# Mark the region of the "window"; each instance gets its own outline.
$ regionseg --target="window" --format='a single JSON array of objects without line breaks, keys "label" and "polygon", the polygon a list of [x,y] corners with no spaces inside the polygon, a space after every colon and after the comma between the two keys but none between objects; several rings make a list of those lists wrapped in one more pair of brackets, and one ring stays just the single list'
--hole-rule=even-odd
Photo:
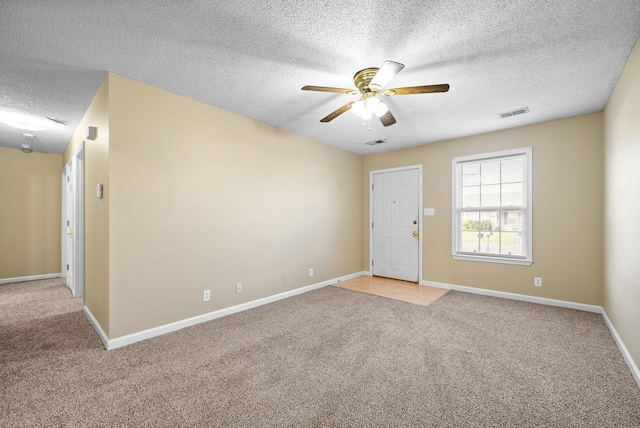
[{"label": "window", "polygon": [[531,231],[532,209],[531,199],[532,149],[528,148],[453,158],[453,207],[452,256],[456,259],[528,265],[532,264],[532,250]]}]

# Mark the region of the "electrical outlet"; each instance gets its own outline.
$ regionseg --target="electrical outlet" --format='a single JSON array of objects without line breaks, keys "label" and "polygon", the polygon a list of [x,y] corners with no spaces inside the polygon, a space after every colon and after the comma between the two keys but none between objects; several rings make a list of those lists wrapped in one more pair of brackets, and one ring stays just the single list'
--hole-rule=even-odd
[{"label": "electrical outlet", "polygon": [[313,269],[314,268],[310,268],[309,271],[309,277],[313,277],[314,274]]},{"label": "electrical outlet", "polygon": [[208,289],[203,291],[203,302],[211,301],[210,300],[210,290]]},{"label": "electrical outlet", "polygon": [[541,287],[542,285],[542,278],[538,277],[535,277],[534,280],[534,286]]},{"label": "electrical outlet", "polygon": [[236,283],[236,293],[241,293],[242,291],[242,283]]}]

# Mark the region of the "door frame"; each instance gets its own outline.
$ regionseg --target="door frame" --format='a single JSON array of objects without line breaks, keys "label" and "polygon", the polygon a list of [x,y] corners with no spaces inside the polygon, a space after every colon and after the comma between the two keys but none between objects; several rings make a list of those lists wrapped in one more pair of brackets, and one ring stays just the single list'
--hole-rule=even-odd
[{"label": "door frame", "polygon": [[419,210],[418,217],[419,221],[418,262],[418,284],[422,283],[422,270],[423,262],[422,257],[423,249],[422,251],[423,243],[422,239],[423,233],[423,217],[422,213],[423,205],[423,183],[422,164],[413,165],[407,166],[370,171],[369,190],[369,223],[373,227],[368,227],[369,233],[369,276],[373,276],[373,254],[374,250],[373,233],[374,194],[373,189],[374,175],[377,174],[418,169],[418,204]]},{"label": "door frame", "polygon": [[85,280],[85,197],[84,168],[85,155],[83,142],[75,153],[63,168],[61,180],[62,192],[61,205],[62,209],[61,224],[61,276],[66,278],[67,252],[67,228],[66,223],[70,216],[68,212],[67,201],[67,179],[71,180],[74,197],[73,216],[75,220],[73,227],[74,258],[71,264],[73,269],[74,284],[73,297],[83,297],[84,302]]}]

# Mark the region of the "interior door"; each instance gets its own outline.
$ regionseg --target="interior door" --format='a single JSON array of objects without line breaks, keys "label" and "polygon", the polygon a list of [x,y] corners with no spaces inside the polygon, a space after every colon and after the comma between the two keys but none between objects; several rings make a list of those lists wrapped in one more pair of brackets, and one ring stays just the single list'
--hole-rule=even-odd
[{"label": "interior door", "polygon": [[67,164],[66,179],[66,228],[67,232],[66,255],[66,283],[75,295],[74,271],[73,267],[75,253],[74,238],[73,234],[74,230],[74,218],[75,208],[74,187],[74,183],[72,167],[72,163]]},{"label": "interior door", "polygon": [[373,206],[372,232],[373,240],[373,246],[372,271],[373,275],[418,282],[419,270],[419,245],[420,241],[419,226],[420,217],[419,196],[419,169],[407,169],[397,171],[374,173],[372,194]]}]

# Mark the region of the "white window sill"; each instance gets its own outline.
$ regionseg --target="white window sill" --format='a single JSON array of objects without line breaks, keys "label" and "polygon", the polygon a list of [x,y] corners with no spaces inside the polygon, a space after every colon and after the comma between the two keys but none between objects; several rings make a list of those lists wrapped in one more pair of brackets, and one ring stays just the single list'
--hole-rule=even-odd
[{"label": "white window sill", "polygon": [[508,258],[485,256],[481,256],[463,255],[455,254],[451,257],[457,260],[461,260],[481,262],[496,263],[518,265],[530,266],[534,261],[530,259],[520,259]]}]

